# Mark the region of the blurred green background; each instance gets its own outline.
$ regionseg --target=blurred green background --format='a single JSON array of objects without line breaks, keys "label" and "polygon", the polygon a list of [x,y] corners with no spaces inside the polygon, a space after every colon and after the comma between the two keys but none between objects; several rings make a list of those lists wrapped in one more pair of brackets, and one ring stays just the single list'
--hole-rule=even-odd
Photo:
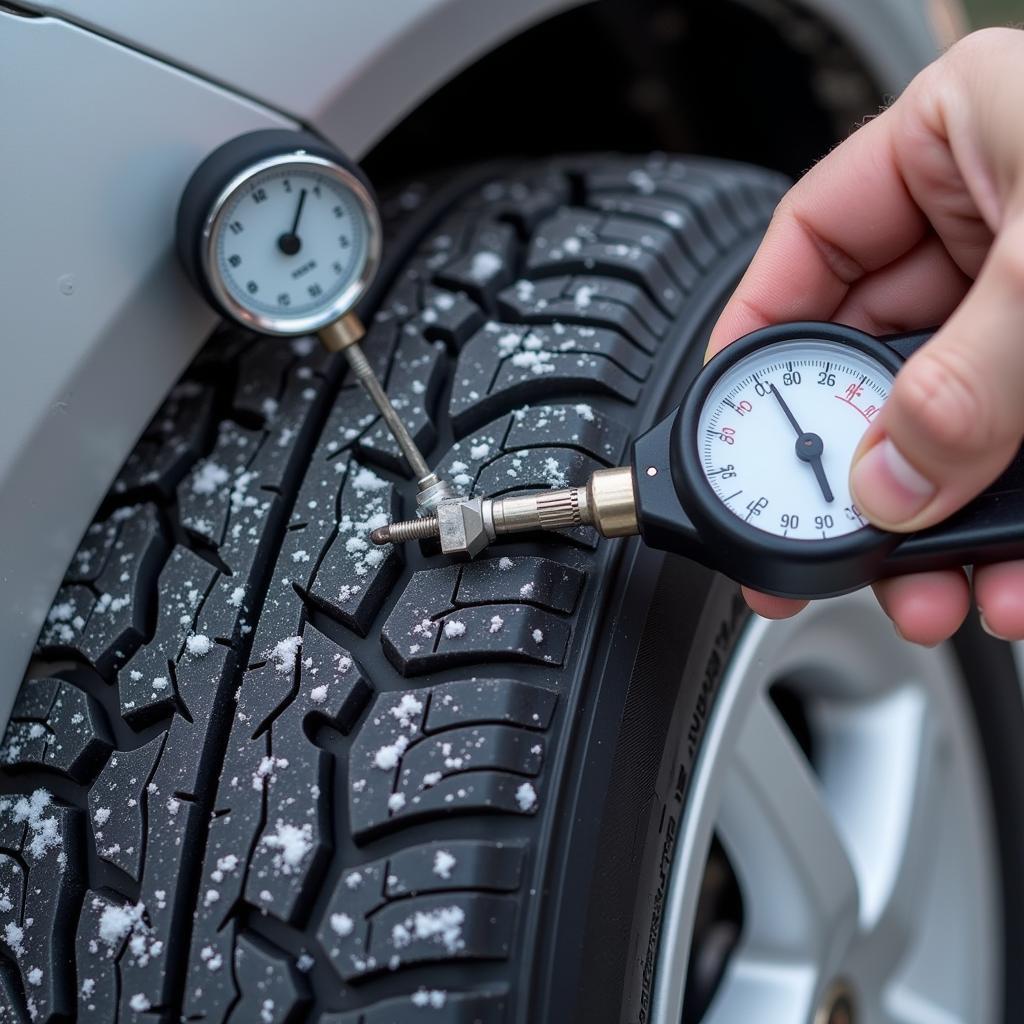
[{"label": "blurred green background", "polygon": [[1005,24],[1017,21],[1024,21],[1024,0],[966,0],[966,6],[970,16],[972,27],[979,27],[995,24]]}]

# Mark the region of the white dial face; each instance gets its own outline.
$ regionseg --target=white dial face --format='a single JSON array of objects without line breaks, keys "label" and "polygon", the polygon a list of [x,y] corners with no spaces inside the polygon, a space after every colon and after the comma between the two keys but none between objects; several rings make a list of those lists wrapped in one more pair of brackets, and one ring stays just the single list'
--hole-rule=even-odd
[{"label": "white dial face", "polygon": [[316,165],[297,160],[258,172],[231,193],[217,218],[211,249],[211,275],[218,275],[224,290],[233,302],[260,321],[278,322],[306,320],[336,305],[342,296],[359,282],[367,263],[371,230],[364,208],[347,184]]},{"label": "white dial face", "polygon": [[729,368],[713,386],[699,415],[698,452],[702,469],[713,490],[730,511],[752,526],[777,536],[798,539],[819,539],[843,536],[867,525],[850,496],[848,477],[852,457],[860,438],[889,395],[893,378],[887,369],[856,348],[833,342],[811,340],[780,343],[751,354]]}]

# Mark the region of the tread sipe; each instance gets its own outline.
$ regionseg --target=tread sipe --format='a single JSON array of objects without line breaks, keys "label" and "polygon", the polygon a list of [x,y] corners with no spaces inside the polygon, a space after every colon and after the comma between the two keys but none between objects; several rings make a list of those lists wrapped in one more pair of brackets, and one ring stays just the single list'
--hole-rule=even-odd
[{"label": "tread sipe", "polygon": [[[523,1017],[528,928],[544,879],[546,837],[559,826],[554,764],[562,761],[616,550],[586,528],[497,548],[469,565],[452,564],[429,547],[374,550],[367,532],[395,513],[410,513],[413,489],[368,400],[313,340],[280,341],[225,329],[215,335],[151,421],[84,538],[41,631],[33,676],[22,686],[0,754],[0,1020],[374,1024],[499,1024]],[[740,165],[664,158],[590,157],[470,176],[438,196],[413,187],[390,204],[391,255],[365,346],[417,440],[465,494],[560,486],[624,459],[631,437],[656,414],[651,384],[674,370],[707,315],[759,238],[785,183],[779,177]]]}]

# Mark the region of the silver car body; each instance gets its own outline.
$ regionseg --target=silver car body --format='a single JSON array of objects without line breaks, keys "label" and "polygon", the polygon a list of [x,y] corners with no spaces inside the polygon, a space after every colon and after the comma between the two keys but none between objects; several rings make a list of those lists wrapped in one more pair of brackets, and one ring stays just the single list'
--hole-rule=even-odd
[{"label": "silver car body", "polygon": [[[182,277],[172,253],[174,215],[181,190],[192,170],[210,150],[234,135],[260,127],[309,125],[357,159],[442,83],[504,41],[578,0],[300,0],[178,0],[173,4],[139,3],[135,0],[67,0],[0,7],[0,223],[3,235],[0,281],[3,369],[0,390],[0,725],[5,719],[30,658],[33,641],[83,531],[147,420],[213,328],[215,318]],[[940,46],[949,3],[923,0],[808,0],[888,92],[897,92]],[[781,0],[746,0],[771,12]]]}]

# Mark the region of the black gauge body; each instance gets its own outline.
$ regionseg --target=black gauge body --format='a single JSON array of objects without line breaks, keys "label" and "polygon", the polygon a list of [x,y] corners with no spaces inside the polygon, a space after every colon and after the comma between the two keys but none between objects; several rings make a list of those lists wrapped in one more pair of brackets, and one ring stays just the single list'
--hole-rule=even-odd
[{"label": "black gauge body", "polygon": [[895,376],[907,357],[929,338],[934,330],[880,339],[838,324],[809,322],[774,325],[740,339],[715,356],[696,377],[680,407],[634,444],[633,462],[640,531],[647,545],[681,553],[759,591],[792,598],[818,598],[843,594],[890,575],[1024,556],[1024,464],[1020,452],[1002,477],[968,507],[947,522],[917,534],[894,534],[866,524],[842,536],[802,539],[778,536],[749,524],[724,505],[707,478],[698,453],[698,424],[711,392],[729,370],[756,355],[770,354],[775,347],[798,341],[810,344],[838,342],[863,354],[886,373]]}]

